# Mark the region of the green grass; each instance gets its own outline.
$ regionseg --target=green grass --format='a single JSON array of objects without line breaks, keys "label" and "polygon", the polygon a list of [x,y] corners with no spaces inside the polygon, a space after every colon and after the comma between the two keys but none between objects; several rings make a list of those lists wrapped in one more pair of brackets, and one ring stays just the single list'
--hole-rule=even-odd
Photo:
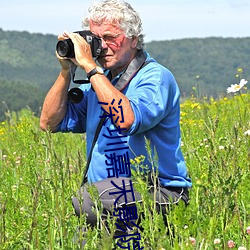
[{"label": "green grass", "polygon": [[[185,101],[181,106],[181,123],[183,144],[182,148],[193,183],[193,187],[190,192],[191,201],[187,208],[181,204],[172,208],[166,216],[170,224],[166,227],[162,222],[162,215],[157,214],[154,210],[150,213],[150,208],[154,208],[154,204],[147,195],[147,187],[139,176],[135,176],[140,184],[136,187],[143,194],[144,202],[138,206],[138,210],[144,213],[145,217],[142,221],[144,230],[141,234],[141,245],[148,249],[228,249],[227,245],[229,240],[234,240],[236,249],[242,245],[250,250],[250,236],[245,232],[250,223],[250,136],[245,132],[250,130],[250,94],[245,94],[240,96],[234,96],[228,99],[212,100],[202,100],[190,99]],[[79,134],[51,134],[40,131],[38,118],[33,115],[29,109],[17,113],[6,113],[6,121],[0,123],[0,249],[80,249],[73,239],[77,226],[85,225],[84,215],[79,222],[74,215],[71,198],[79,188],[85,164],[85,143],[84,136]],[[87,234],[88,241],[86,249],[111,249],[112,238],[107,235],[104,229],[90,229]],[[214,243],[214,239],[221,239],[219,244]],[[142,164],[139,158],[133,161]],[[114,225],[109,221],[113,230]]]}]

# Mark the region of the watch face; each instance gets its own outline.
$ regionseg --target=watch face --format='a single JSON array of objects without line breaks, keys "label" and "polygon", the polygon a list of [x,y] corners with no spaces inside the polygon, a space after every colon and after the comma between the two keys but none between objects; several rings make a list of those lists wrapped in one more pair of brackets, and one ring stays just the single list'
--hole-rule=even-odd
[{"label": "watch face", "polygon": [[99,74],[104,74],[104,72],[102,68],[98,66],[97,65],[96,69]]}]

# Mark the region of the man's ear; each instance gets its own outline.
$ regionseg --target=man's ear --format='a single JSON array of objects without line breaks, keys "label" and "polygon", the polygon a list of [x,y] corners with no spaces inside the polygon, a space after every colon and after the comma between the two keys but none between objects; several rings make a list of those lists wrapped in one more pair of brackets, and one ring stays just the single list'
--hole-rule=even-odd
[{"label": "man's ear", "polygon": [[134,48],[136,48],[138,41],[138,37],[132,37],[131,47]]}]

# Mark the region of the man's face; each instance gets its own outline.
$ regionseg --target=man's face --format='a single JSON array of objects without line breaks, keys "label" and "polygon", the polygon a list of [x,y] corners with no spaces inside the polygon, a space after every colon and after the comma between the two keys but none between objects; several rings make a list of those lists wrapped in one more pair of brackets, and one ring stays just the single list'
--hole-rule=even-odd
[{"label": "man's face", "polygon": [[91,32],[102,39],[102,45],[103,51],[101,55],[98,59],[99,63],[105,68],[115,72],[115,71],[120,72],[127,67],[129,63],[133,58],[135,54],[137,39],[130,39],[125,36],[124,31],[119,28],[118,26],[104,21],[101,25],[90,21],[90,28]]}]

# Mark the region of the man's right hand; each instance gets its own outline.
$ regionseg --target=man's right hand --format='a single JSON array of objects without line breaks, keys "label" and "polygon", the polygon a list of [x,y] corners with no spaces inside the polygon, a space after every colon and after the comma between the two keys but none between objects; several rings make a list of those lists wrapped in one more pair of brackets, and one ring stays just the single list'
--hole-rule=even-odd
[{"label": "man's right hand", "polygon": [[[73,58],[60,57],[56,51],[56,55],[61,65],[62,69],[62,71],[67,71],[68,69],[68,71],[72,70],[76,71],[75,70],[78,65],[77,61]],[[69,39],[65,34],[65,33],[58,36],[58,40],[62,40]]]}]

